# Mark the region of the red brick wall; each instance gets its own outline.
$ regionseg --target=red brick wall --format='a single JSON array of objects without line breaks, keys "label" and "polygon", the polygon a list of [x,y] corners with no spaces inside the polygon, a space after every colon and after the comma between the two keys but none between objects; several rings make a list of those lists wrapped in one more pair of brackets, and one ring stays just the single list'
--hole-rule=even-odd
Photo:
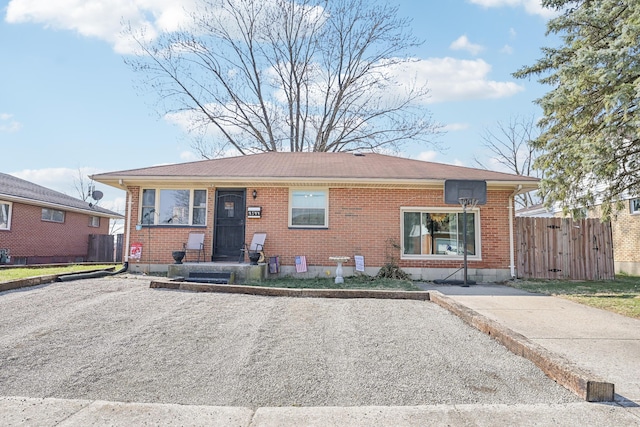
[{"label": "red brick wall", "polygon": [[[141,264],[174,263],[171,252],[177,250],[182,250],[184,245],[187,241],[190,232],[205,232],[205,239],[204,244],[206,260],[210,260],[212,247],[214,202],[215,198],[215,190],[211,189],[207,192],[207,225],[206,229],[200,226],[191,227],[187,226],[143,226],[141,231],[137,231],[135,227],[139,220],[139,203],[140,187],[130,187],[132,206],[130,244],[138,243],[142,244],[142,253]],[[197,252],[189,251],[187,261],[193,260],[194,254],[197,258]],[[124,248],[126,256],[130,249]]]},{"label": "red brick wall", "polygon": [[[267,232],[267,237],[264,249],[267,256],[279,255],[281,265],[294,265],[295,255],[306,255],[308,265],[335,265],[327,258],[338,255],[364,255],[367,267],[382,266],[391,254],[403,267],[460,268],[460,260],[400,260],[400,249],[391,248],[390,241],[400,244],[401,240],[400,207],[445,207],[442,190],[366,188],[331,188],[329,192],[329,229],[289,229],[288,223],[289,187],[258,187],[258,197],[254,200],[250,197],[253,187],[247,189],[247,206],[262,206],[262,213],[260,219],[246,218],[246,242],[250,241],[254,232]],[[509,191],[489,191],[487,205],[480,207],[481,251],[482,261],[469,261],[469,268],[509,269],[509,214],[508,205]],[[133,205],[132,218],[131,243],[139,242],[143,244],[142,263],[172,263],[171,250],[180,249],[191,231],[198,227],[146,227],[141,231],[135,231],[139,206],[139,188],[131,188]],[[215,190],[209,188],[205,246],[208,260],[211,256]],[[151,240],[151,251],[145,249],[149,236]],[[353,261],[344,265],[354,265]],[[460,206],[451,206],[454,210]]]},{"label": "red brick wall", "polygon": [[100,227],[89,227],[89,215],[65,211],[65,218],[64,223],[41,221],[42,207],[13,202],[12,207],[11,226],[10,230],[0,230],[0,248],[9,248],[13,263],[19,258],[27,257],[27,262],[69,262],[78,259],[86,260],[88,248],[88,235],[93,234],[109,234],[109,220],[105,218],[100,218]]}]

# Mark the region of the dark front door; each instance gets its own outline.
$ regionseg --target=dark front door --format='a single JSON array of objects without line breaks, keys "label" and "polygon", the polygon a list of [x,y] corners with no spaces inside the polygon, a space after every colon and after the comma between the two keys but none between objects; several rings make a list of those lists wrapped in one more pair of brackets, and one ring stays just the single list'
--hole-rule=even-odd
[{"label": "dark front door", "polygon": [[216,190],[216,197],[215,222],[213,252],[213,260],[218,261],[229,261],[234,262],[239,259],[240,251],[244,243],[245,225],[245,190]]}]

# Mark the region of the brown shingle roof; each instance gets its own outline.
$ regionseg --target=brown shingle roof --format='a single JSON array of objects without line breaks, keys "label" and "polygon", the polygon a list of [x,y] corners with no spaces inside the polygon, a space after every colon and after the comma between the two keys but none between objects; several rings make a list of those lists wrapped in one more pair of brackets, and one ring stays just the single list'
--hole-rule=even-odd
[{"label": "brown shingle roof", "polygon": [[534,178],[498,172],[409,159],[379,154],[369,153],[358,155],[347,153],[268,152],[260,154],[167,165],[107,173],[92,176],[94,180],[107,183],[116,179],[167,179],[173,177],[184,179],[188,178],[233,179],[269,179],[284,180],[325,179],[331,181],[341,180],[348,181],[386,181],[468,179],[491,181],[517,182],[535,185],[538,180]]},{"label": "brown shingle roof", "polygon": [[13,176],[8,174],[0,173],[0,199],[4,199],[37,205],[50,206],[56,206],[62,208],[70,208],[77,211],[83,211],[87,214],[99,216],[104,216],[113,218],[122,217],[122,215],[98,206],[89,207],[89,203],[56,191]]}]

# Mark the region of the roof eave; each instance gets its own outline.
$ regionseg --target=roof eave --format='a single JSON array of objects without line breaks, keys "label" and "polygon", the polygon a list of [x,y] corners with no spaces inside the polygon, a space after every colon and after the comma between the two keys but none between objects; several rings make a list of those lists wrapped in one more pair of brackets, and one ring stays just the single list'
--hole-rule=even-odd
[{"label": "roof eave", "polygon": [[90,208],[85,209],[79,208],[57,203],[48,202],[5,194],[0,194],[0,199],[18,203],[26,204],[36,206],[59,209],[66,211],[79,213],[107,218],[118,219],[124,218],[124,216],[120,214],[111,214],[94,210]]},{"label": "roof eave", "polygon": [[[445,178],[404,179],[374,178],[325,177],[280,177],[266,176],[262,177],[248,176],[224,177],[200,176],[117,176],[102,175],[92,177],[96,181],[120,189],[126,190],[128,185],[133,185],[137,186],[148,183],[168,183],[172,184],[181,183],[186,183],[210,186],[219,186],[251,183],[251,185],[270,184],[283,184],[298,183],[324,185],[335,184],[401,186],[421,186],[430,187],[443,185]],[[488,187],[516,188],[522,185],[522,190],[530,191],[538,188],[538,180],[533,181],[529,179],[517,180],[497,180],[486,180]]]}]

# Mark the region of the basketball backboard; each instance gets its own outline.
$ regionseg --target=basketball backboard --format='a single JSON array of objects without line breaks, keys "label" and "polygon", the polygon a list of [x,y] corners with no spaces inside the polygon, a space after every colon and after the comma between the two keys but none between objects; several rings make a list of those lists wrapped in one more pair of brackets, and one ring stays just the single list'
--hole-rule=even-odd
[{"label": "basketball backboard", "polygon": [[460,205],[460,198],[472,199],[476,199],[478,205],[482,205],[486,204],[486,181],[474,180],[445,180],[444,187],[444,199],[445,204],[453,204]]}]

